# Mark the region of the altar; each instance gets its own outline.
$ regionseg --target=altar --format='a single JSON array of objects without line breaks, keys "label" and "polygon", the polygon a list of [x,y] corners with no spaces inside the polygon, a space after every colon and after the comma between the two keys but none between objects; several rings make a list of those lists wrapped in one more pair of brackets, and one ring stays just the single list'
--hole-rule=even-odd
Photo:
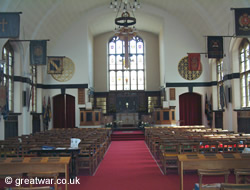
[{"label": "altar", "polygon": [[138,122],[139,119],[138,114],[139,113],[117,113],[116,115],[116,119],[118,123],[120,123],[121,126],[128,125],[132,125],[136,126]]}]

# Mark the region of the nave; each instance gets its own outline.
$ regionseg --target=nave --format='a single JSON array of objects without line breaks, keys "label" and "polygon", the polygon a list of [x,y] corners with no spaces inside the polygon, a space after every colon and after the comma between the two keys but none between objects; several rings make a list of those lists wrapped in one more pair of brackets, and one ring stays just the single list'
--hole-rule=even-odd
[{"label": "nave", "polygon": [[[145,141],[141,140],[140,131],[115,131],[111,134],[111,129],[57,129],[41,134],[27,137],[23,137],[22,144],[21,143],[15,151],[13,141],[11,150],[10,140],[5,144],[1,142],[0,176],[10,176],[23,172],[22,176],[18,177],[25,179],[43,174],[43,177],[53,177],[44,175],[45,170],[49,174],[56,174],[59,179],[67,178],[66,170],[60,170],[53,166],[60,163],[63,159],[72,158],[72,162],[68,162],[69,168],[69,174],[71,178],[77,177],[79,180],[79,184],[69,184],[67,187],[63,185],[59,185],[54,189],[68,189],[72,190],[81,189],[102,189],[106,190],[125,189],[139,190],[150,189],[169,189],[174,190],[180,189],[180,177],[177,164],[175,168],[171,168],[171,160],[177,162],[183,156],[191,156],[190,161],[204,162],[206,160],[192,157],[196,155],[210,156],[217,156],[209,160],[212,163],[204,168],[206,169],[218,167],[217,170],[224,168],[233,168],[233,166],[227,163],[231,161],[239,164],[235,168],[244,168],[245,161],[249,162],[249,156],[241,153],[244,147],[249,147],[249,135],[245,134],[235,134],[229,131],[211,130],[203,126],[183,127],[178,127],[149,127],[145,128]],[[183,182],[184,190],[193,189],[200,179],[200,175],[197,175],[197,169],[203,169],[198,167],[185,172]],[[64,142],[65,149],[62,149],[63,145],[59,142],[62,137],[69,138],[69,136],[81,138],[79,145],[80,151],[74,155],[69,154],[68,141]],[[46,144],[46,148],[53,147],[62,147],[49,150],[45,149],[45,156],[53,156],[51,157],[37,157],[37,154],[27,154],[34,153],[34,144],[42,145]],[[215,175],[213,176],[204,176],[202,182],[205,184],[224,183],[224,175]],[[218,155],[222,156],[227,155],[221,164],[224,167],[212,166]],[[233,170],[229,170],[228,183],[235,184],[236,180]],[[173,141],[177,144],[181,152],[173,152]],[[217,143],[221,145],[222,138],[232,147],[225,147],[226,143],[216,148]],[[2,177],[0,187],[10,187]],[[35,167],[31,168],[33,175],[30,175],[25,165]],[[116,138],[110,142],[112,134],[113,135],[120,135],[121,139]],[[171,152],[171,159],[162,161],[160,157],[168,158]],[[239,160],[239,155],[245,155],[245,157]],[[29,151],[26,150],[28,144],[33,145],[29,147]],[[237,141],[243,141],[243,144],[238,144]],[[92,150],[85,147],[94,147]],[[30,186],[27,184],[21,186],[24,187]],[[213,139],[209,144],[209,138]],[[42,185],[34,185],[34,187],[38,187]],[[19,165],[24,165],[21,169]],[[133,137],[132,140],[127,137]],[[39,161],[40,167],[37,166]],[[210,143],[211,147],[207,147]],[[249,167],[245,164],[245,168]],[[137,136],[137,141],[134,136]],[[206,147],[206,153],[204,148]]]},{"label": "nave", "polygon": [[[138,140],[140,141],[113,141],[110,146],[102,162],[94,175],[95,176],[80,176],[81,186],[72,185],[72,190],[83,189],[94,190],[98,189],[109,190],[125,190],[129,189],[134,190],[150,190],[154,189],[161,190],[179,190],[179,178],[178,173],[174,171],[167,175],[163,175],[163,173],[157,164],[144,141]],[[185,173],[184,190],[191,190],[194,188],[194,184],[198,182],[198,176],[195,172]],[[212,183],[224,181],[223,176],[211,176],[204,179],[204,183]],[[229,183],[235,183],[234,175],[229,175]]]}]

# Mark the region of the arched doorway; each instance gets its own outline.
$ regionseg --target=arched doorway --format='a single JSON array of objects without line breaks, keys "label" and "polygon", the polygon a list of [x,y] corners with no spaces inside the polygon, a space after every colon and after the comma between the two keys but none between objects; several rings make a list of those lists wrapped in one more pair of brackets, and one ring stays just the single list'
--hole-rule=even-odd
[{"label": "arched doorway", "polygon": [[194,93],[186,93],[179,96],[179,110],[181,125],[201,125],[202,123],[202,118],[201,99],[201,95]]},{"label": "arched doorway", "polygon": [[68,95],[61,94],[53,97],[53,127],[56,128],[71,128],[75,127],[75,97]]}]

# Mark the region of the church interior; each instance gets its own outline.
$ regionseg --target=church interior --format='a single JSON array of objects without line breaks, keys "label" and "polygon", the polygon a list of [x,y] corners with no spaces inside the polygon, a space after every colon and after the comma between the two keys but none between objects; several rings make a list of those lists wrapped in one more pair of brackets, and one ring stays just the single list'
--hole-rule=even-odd
[{"label": "church interior", "polygon": [[[250,0],[164,0],[0,0],[0,186],[0,190],[20,189],[64,189],[143,190],[156,189],[185,190],[212,189],[210,190],[250,189],[250,80]],[[41,179],[57,181],[54,183],[44,183]]]}]

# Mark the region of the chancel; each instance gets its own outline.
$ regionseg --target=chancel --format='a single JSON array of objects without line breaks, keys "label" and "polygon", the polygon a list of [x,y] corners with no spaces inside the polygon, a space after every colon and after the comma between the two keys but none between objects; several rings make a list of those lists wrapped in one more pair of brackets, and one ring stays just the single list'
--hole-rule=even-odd
[{"label": "chancel", "polygon": [[[250,31],[249,23],[250,13],[250,0],[225,0],[215,1],[195,0],[191,1],[177,0],[164,1],[160,0],[36,0],[0,1],[0,185],[0,189],[59,189],[74,190],[79,189],[156,190],[224,189],[228,187],[249,189],[250,168],[249,164],[250,134]],[[15,179],[31,182],[33,179],[57,181],[49,184],[21,183],[16,188]],[[77,142],[75,146],[71,146],[72,140]],[[72,184],[70,179],[80,183]]]}]

